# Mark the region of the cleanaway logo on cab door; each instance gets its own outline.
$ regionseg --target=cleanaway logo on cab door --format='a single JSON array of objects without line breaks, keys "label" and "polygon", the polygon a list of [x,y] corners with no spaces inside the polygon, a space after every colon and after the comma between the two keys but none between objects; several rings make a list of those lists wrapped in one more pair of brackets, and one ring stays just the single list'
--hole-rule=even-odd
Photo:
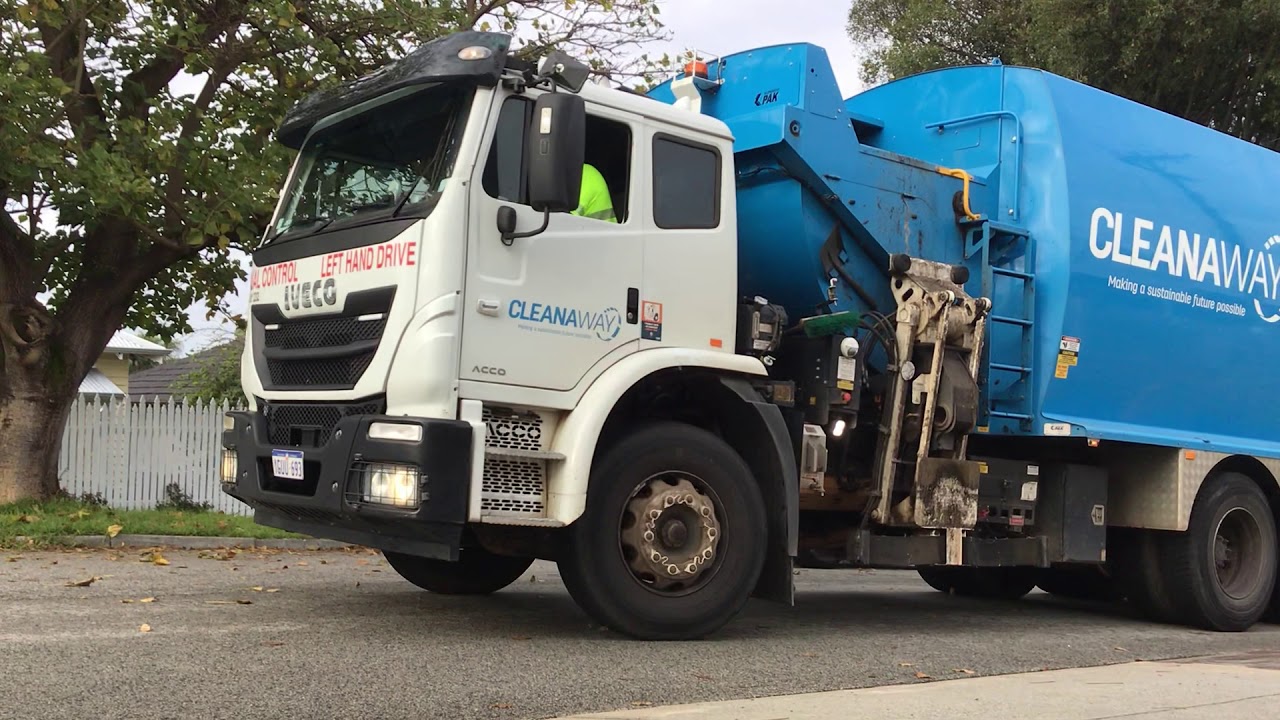
[{"label": "cleanaway logo on cab door", "polygon": [[508,316],[517,321],[517,326],[526,331],[547,333],[587,339],[594,338],[608,342],[619,336],[622,323],[621,314],[614,306],[597,311],[522,300],[511,300],[508,309]]}]

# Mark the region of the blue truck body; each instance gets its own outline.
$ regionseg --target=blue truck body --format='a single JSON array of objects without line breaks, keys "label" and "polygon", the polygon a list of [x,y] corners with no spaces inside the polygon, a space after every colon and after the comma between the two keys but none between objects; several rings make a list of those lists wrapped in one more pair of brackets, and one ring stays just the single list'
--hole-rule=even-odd
[{"label": "blue truck body", "polygon": [[[843,100],[823,49],[795,43],[754,50],[710,63],[701,111],[724,121],[734,133],[738,180],[740,288],[783,305],[794,318],[837,310],[892,310],[886,259],[894,252],[970,267],[967,291],[994,301],[982,372],[982,432],[1019,436],[1065,435],[1280,458],[1280,421],[1267,400],[1280,394],[1280,374],[1268,365],[1280,347],[1280,154],[1041,70],[997,65],[954,68],[911,76]],[[669,82],[652,90],[650,96],[670,103],[674,98]],[[834,278],[837,303],[824,305]]]}]

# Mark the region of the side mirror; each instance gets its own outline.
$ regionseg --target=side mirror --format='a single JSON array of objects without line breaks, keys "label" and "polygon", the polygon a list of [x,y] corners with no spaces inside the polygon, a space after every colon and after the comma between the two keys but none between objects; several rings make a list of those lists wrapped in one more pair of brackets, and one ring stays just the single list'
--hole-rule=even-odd
[{"label": "side mirror", "polygon": [[539,74],[550,79],[558,85],[576,93],[582,89],[589,77],[590,70],[587,65],[560,51],[553,51],[544,58],[539,68]]},{"label": "side mirror", "polygon": [[528,191],[529,203],[534,209],[548,213],[573,211],[579,205],[585,149],[585,101],[579,96],[567,93],[548,93],[539,97],[535,103],[530,140],[527,144]]},{"label": "side mirror", "polygon": [[498,209],[497,216],[497,228],[504,241],[514,236],[517,223],[517,214],[513,207],[507,206],[503,206]]}]

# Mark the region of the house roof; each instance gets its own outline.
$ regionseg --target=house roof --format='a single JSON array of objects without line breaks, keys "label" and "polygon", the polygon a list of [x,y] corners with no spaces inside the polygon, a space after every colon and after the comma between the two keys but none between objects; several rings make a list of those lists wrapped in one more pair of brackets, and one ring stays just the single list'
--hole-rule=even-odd
[{"label": "house roof", "polygon": [[93,367],[79,385],[79,393],[83,395],[98,395],[125,396],[124,392],[100,371]]},{"label": "house roof", "polygon": [[187,388],[183,387],[185,377],[203,364],[215,359],[224,353],[232,352],[238,355],[243,349],[242,341],[237,340],[227,344],[211,347],[187,357],[168,360],[159,365],[130,374],[129,387],[129,395],[132,401],[167,401],[176,396],[181,397],[187,395]]},{"label": "house roof", "polygon": [[145,356],[164,356],[170,353],[169,349],[138,336],[123,330],[118,330],[113,335],[103,352]]}]

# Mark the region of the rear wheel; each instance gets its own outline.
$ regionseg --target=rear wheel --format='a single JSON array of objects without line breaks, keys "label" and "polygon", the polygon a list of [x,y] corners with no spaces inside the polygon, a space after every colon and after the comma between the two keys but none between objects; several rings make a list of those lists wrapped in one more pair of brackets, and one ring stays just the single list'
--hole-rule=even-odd
[{"label": "rear wheel", "polygon": [[1168,577],[1163,565],[1165,554],[1163,549],[1168,540],[1169,532],[1128,528],[1109,528],[1108,533],[1108,545],[1109,565],[1118,593],[1145,617],[1153,621],[1169,623],[1180,622],[1179,614],[1172,602],[1172,595],[1168,585]]},{"label": "rear wheel", "polygon": [[703,430],[679,423],[664,423],[636,431],[609,450],[593,470],[586,510],[572,527],[570,541],[559,561],[561,575],[573,599],[595,620],[619,632],[643,639],[689,639],[705,636],[719,629],[744,607],[760,575],[765,557],[767,528],[760,491],[747,465],[725,441]]},{"label": "rear wheel", "polygon": [[493,593],[506,587],[519,578],[533,564],[533,559],[502,556],[491,553],[480,547],[462,549],[458,562],[452,562],[426,558],[387,551],[383,552],[390,566],[405,579],[423,589],[436,593],[450,595],[480,595]]},{"label": "rear wheel", "polygon": [[932,587],[940,592],[970,597],[1013,600],[1023,597],[1035,587],[1036,579],[1034,569],[1021,567],[971,567],[928,566],[917,568],[921,578]]},{"label": "rear wheel", "polygon": [[1079,600],[1105,602],[1116,600],[1119,594],[1112,579],[1098,566],[1061,566],[1042,570],[1039,574],[1037,580],[1038,587],[1045,592],[1056,596]]},{"label": "rear wheel", "polygon": [[1195,502],[1187,532],[1170,535],[1164,549],[1173,604],[1185,622],[1208,629],[1222,631],[1244,631],[1262,617],[1272,602],[1276,583],[1277,541],[1275,521],[1266,497],[1258,486],[1245,475],[1225,472],[1206,482]]}]

